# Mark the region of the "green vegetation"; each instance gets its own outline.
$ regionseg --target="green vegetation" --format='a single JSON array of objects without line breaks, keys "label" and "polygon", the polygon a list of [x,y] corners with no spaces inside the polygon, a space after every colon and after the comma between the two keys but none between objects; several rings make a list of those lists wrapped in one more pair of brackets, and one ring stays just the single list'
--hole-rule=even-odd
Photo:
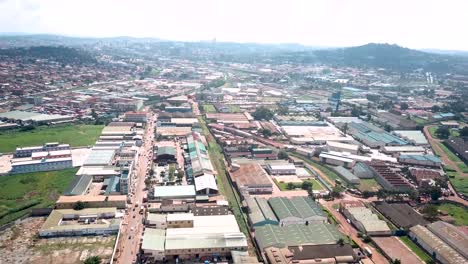
[{"label": "green vegetation", "polygon": [[13,152],[18,147],[32,146],[41,145],[48,142],[57,142],[70,144],[72,146],[85,146],[92,145],[98,138],[104,126],[100,125],[60,125],[51,127],[41,126],[29,131],[19,131],[17,130],[7,131],[0,133],[0,152]]},{"label": "green vegetation", "polygon": [[273,113],[271,110],[263,106],[259,107],[258,106],[253,114],[252,112],[252,116],[253,116],[255,120],[270,120],[272,119],[274,114]]},{"label": "green vegetation", "polygon": [[[301,189],[302,185],[302,182],[286,183],[282,181],[279,181],[275,179],[274,180],[275,183],[281,191],[286,191],[293,190],[297,188]],[[318,181],[314,179],[311,178],[309,179],[302,180],[305,182],[311,182],[312,184],[312,189],[315,190],[324,190],[324,188],[322,184]],[[293,188],[288,188],[288,184],[292,184],[293,186]]]},{"label": "green vegetation", "polygon": [[468,210],[467,210],[463,207],[458,205],[447,203],[445,203],[438,206],[437,207],[438,210],[443,211],[447,213],[455,219],[455,224],[461,226],[468,225]]},{"label": "green vegetation", "polygon": [[424,119],[417,117],[412,117],[411,119],[417,123],[415,124],[421,125],[425,125],[428,121]]},{"label": "green vegetation", "polygon": [[457,155],[456,155],[451,151],[443,144],[442,143],[438,143],[440,147],[446,154],[451,161],[458,162],[462,162]]},{"label": "green vegetation", "polygon": [[240,203],[240,199],[230,183],[227,175],[223,157],[223,153],[221,147],[217,143],[214,138],[211,134],[207,127],[204,119],[199,116],[199,121],[204,135],[206,136],[208,144],[208,151],[210,159],[217,173],[218,186],[220,193],[224,195],[228,201],[230,206],[232,209],[241,230],[244,234],[249,235],[249,233],[247,225],[246,216],[242,213]]},{"label": "green vegetation", "polygon": [[67,249],[72,250],[82,251],[89,250],[94,250],[102,248],[113,248],[115,244],[116,236],[110,238],[105,240],[89,241],[83,242],[79,241],[69,242],[67,241],[35,245],[33,249],[42,253],[50,253],[59,250]]},{"label": "green vegetation", "polygon": [[432,126],[428,128],[428,130],[432,137],[438,139],[445,139],[449,137],[455,137],[459,136],[459,132],[458,131],[454,129],[450,129],[446,127],[442,126]]},{"label": "green vegetation", "polygon": [[466,195],[468,195],[468,179],[459,175],[456,172],[450,171],[446,173],[448,174],[449,179],[453,186],[457,191],[462,193]]},{"label": "green vegetation", "polygon": [[203,107],[204,112],[207,113],[215,113],[217,112],[215,108],[212,104],[204,104]]},{"label": "green vegetation", "polygon": [[57,171],[31,173],[12,175],[0,177],[0,225],[13,221],[27,214],[31,208],[38,208],[49,207],[53,205],[58,197],[70,183],[73,179],[77,169],[74,168]]},{"label": "green vegetation", "polygon": [[423,250],[414,243],[410,238],[406,236],[402,236],[401,238],[400,236],[400,240],[409,248],[421,259],[425,262],[427,262],[431,260],[432,258]]},{"label": "green vegetation", "polygon": [[230,111],[234,113],[238,113],[242,111],[241,110],[239,106],[237,105],[230,105],[228,106],[230,110]]},{"label": "green vegetation", "polygon": [[92,257],[88,257],[84,262],[84,264],[100,264],[101,262],[101,258],[98,256],[90,256]]},{"label": "green vegetation", "polygon": [[457,167],[461,170],[463,171],[461,172],[468,173],[468,167],[465,163],[461,162],[459,163],[457,163]]},{"label": "green vegetation", "polygon": [[356,188],[362,192],[366,191],[371,192],[377,192],[381,187],[379,183],[374,179],[362,179],[361,178],[360,183]]}]

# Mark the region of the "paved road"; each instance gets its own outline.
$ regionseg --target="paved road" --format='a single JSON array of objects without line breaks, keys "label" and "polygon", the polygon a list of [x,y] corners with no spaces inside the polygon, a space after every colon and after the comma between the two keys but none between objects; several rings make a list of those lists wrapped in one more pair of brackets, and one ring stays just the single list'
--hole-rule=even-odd
[{"label": "paved road", "polygon": [[[132,180],[132,192],[134,195],[132,198],[132,204],[124,218],[124,224],[121,231],[118,259],[117,258],[117,263],[125,264],[134,263],[136,260],[136,255],[138,252],[140,247],[140,243],[143,233],[143,223],[142,225],[144,214],[139,213],[141,205],[143,204],[143,198],[146,193],[145,189],[145,183],[144,183],[146,175],[150,168],[150,163],[152,155],[152,142],[154,138],[154,126],[155,116],[151,113],[145,132],[143,145],[140,149],[135,176]],[[139,207],[135,207],[137,203]]]},{"label": "paved road", "polygon": [[357,235],[357,230],[350,224],[346,220],[344,216],[333,208],[333,204],[338,202],[334,201],[327,201],[320,199],[320,202],[328,211],[332,213],[334,217],[338,220],[339,224],[339,229],[345,234],[349,235],[361,248],[368,247],[372,250],[372,261],[376,264],[388,264],[389,262],[385,257],[378,252],[375,248],[370,245],[363,242]]}]

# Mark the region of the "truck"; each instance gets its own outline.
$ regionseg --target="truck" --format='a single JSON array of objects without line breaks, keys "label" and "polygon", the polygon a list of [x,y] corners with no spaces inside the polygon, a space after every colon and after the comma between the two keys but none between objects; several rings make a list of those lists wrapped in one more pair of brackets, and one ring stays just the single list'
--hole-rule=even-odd
[{"label": "truck", "polygon": [[370,248],[368,247],[364,247],[363,250],[365,255],[369,257],[372,257],[372,252]]}]

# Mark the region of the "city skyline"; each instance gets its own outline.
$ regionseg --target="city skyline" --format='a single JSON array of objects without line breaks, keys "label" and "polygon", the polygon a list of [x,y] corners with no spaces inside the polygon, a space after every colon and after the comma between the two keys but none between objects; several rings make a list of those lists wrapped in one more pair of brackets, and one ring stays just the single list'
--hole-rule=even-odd
[{"label": "city skyline", "polygon": [[256,1],[252,3],[245,1],[186,1],[180,0],[167,2],[159,1],[110,1],[106,0],[95,3],[91,1],[63,1],[49,0],[44,1],[28,0],[18,1],[4,0],[0,2],[0,32],[21,32],[35,34],[53,34],[78,37],[111,37],[122,36],[159,38],[169,40],[191,41],[216,40],[224,42],[259,43],[296,43],[309,46],[330,47],[358,46],[368,43],[388,43],[416,49],[468,50],[468,38],[460,36],[462,26],[468,24],[468,18],[462,14],[468,5],[462,1],[449,1],[450,5],[446,4],[442,5],[437,1],[412,1],[408,3],[401,1],[382,2],[368,1],[342,1],[338,0],[326,1]]}]

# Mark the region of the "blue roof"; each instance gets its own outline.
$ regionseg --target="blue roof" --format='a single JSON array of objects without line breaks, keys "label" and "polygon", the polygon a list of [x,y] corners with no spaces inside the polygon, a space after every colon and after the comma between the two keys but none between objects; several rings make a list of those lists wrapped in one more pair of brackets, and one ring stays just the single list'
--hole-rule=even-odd
[{"label": "blue roof", "polygon": [[432,161],[430,162],[440,163],[441,161],[439,158],[433,155],[402,155],[398,158],[401,159],[414,159],[420,161]]}]

